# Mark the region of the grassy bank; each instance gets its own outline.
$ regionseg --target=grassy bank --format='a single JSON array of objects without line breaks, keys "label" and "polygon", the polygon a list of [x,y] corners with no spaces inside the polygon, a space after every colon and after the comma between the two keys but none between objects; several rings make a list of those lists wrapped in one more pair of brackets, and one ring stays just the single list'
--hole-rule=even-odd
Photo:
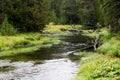
[{"label": "grassy bank", "polygon": [[[86,52],[82,59],[81,64],[81,66],[78,74],[76,80],[120,80],[120,46],[119,35],[115,36],[111,35],[108,29],[105,28],[100,30],[99,34],[94,33],[90,34],[84,34],[85,36],[94,37],[100,37],[101,41],[102,39],[103,44],[99,47],[98,46],[97,53],[87,55],[88,53]],[[80,52],[79,54],[81,54]]]},{"label": "grassy bank", "polygon": [[20,34],[13,36],[0,36],[0,56],[9,55],[13,55],[19,53],[26,53],[38,50],[40,47],[49,47],[53,45],[51,44],[58,44],[59,42],[58,38],[54,38],[48,35],[46,35],[46,36],[39,33],[28,33],[24,34]]},{"label": "grassy bank", "polygon": [[66,35],[73,34],[68,30],[77,29],[81,29],[82,26],[80,25],[75,25],[73,28],[72,25],[56,25],[50,24],[46,26],[46,27],[43,31],[44,34],[36,33],[29,33],[17,34],[13,36],[0,36],[0,56],[7,56],[14,55],[20,53],[25,53],[32,52],[37,50],[41,47],[49,47],[53,45],[54,44],[58,44],[60,42],[58,38],[51,36],[54,34]]},{"label": "grassy bank", "polygon": [[71,25],[56,25],[50,24],[48,25],[47,26],[44,30],[43,32],[46,33],[56,34],[67,35],[72,33],[68,30],[74,30],[72,29],[79,30],[83,27],[80,25],[73,25],[75,26]]},{"label": "grassy bank", "polygon": [[[0,56],[12,55],[20,53],[26,53],[38,50],[41,47],[49,47],[53,45],[53,44],[57,44],[59,43],[59,39],[51,36],[53,35],[51,34],[58,34],[62,35],[66,34],[64,35],[72,34],[68,31],[73,29],[73,27],[70,25],[56,25],[50,24],[48,25],[47,25],[45,29],[43,31],[44,34],[36,33],[29,33],[17,34],[14,36],[0,36]],[[75,30],[75,28],[77,29],[82,27],[80,25],[76,25],[74,28]]]},{"label": "grassy bank", "polygon": [[90,56],[83,58],[82,62],[81,63],[81,67],[76,80],[120,80],[120,65],[119,67],[120,63],[120,59],[119,58],[115,58],[108,56],[95,53],[96,54],[93,54]]}]

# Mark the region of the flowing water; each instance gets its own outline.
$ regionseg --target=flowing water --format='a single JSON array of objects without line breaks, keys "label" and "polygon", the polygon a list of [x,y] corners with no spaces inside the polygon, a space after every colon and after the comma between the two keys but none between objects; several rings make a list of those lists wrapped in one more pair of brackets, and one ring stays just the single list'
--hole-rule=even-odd
[{"label": "flowing water", "polygon": [[0,80],[73,80],[75,77],[80,66],[79,63],[79,57],[75,55],[73,55],[73,53],[78,52],[82,47],[86,46],[88,46],[84,43],[89,42],[89,39],[85,37],[79,36],[81,35],[77,35],[75,36],[59,36],[61,43],[59,44],[53,45],[52,47],[48,48],[40,48],[39,50],[32,53],[22,54],[20,54],[12,56],[0,57]]}]

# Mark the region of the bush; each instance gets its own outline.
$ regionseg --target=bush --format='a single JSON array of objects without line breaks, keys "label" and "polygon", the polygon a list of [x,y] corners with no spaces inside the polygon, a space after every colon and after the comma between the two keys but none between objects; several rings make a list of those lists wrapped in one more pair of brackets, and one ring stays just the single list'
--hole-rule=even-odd
[{"label": "bush", "polygon": [[17,31],[13,26],[14,25],[11,25],[8,21],[8,19],[6,15],[4,19],[4,20],[1,26],[0,27],[0,34],[5,36],[6,35],[14,35],[18,32]]},{"label": "bush", "polygon": [[106,42],[98,48],[98,52],[101,53],[110,55],[120,57],[120,41],[119,40],[115,38],[111,38],[110,40]]},{"label": "bush", "polygon": [[100,36],[101,40],[106,41],[107,41],[111,38],[111,34],[109,30],[110,29],[104,28],[102,28],[101,31]]}]

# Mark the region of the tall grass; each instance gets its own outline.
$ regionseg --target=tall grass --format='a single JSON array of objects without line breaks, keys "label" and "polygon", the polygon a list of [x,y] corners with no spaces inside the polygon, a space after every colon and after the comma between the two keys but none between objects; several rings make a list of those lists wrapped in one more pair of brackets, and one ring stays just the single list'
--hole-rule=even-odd
[{"label": "tall grass", "polygon": [[106,42],[98,48],[98,52],[101,53],[114,56],[120,57],[120,42],[117,38],[113,37],[115,38],[112,38],[108,41]]},{"label": "tall grass", "polygon": [[40,45],[49,44],[55,44],[59,43],[59,42],[58,38],[55,38],[44,36],[38,33],[28,33],[26,34],[20,34],[13,36],[0,36],[0,51],[5,51],[6,50],[19,48],[24,47],[24,48],[27,47],[35,46],[39,45],[40,47]]},{"label": "tall grass", "polygon": [[103,28],[99,31],[101,31],[99,35],[102,41],[103,39],[104,42],[109,40],[109,38],[110,40],[112,36],[111,35],[110,30],[106,28]]},{"label": "tall grass", "polygon": [[76,29],[77,30],[82,28],[82,26],[80,25],[74,25],[74,27],[71,25],[56,25],[51,24],[47,25],[47,26],[44,31],[46,33],[51,33],[64,34],[70,34],[69,30]]},{"label": "tall grass", "polygon": [[[73,28],[71,26],[65,25],[47,25],[47,26],[44,31],[45,32],[54,33],[65,34],[63,33],[67,32],[67,30],[71,30]],[[64,31],[65,32],[62,31],[63,29]]]},{"label": "tall grass", "polygon": [[120,41],[118,36],[114,36],[113,38],[113,36],[108,29],[104,28],[102,29],[101,30],[100,37],[102,41],[103,39],[103,44],[97,49],[98,53],[107,54],[108,55],[120,57]]},{"label": "tall grass", "polygon": [[92,55],[88,57],[85,58],[87,59],[82,60],[81,67],[76,80],[120,80],[120,65],[119,67],[120,63],[120,59],[116,58],[110,58],[112,57],[97,54],[93,54],[95,55]]}]

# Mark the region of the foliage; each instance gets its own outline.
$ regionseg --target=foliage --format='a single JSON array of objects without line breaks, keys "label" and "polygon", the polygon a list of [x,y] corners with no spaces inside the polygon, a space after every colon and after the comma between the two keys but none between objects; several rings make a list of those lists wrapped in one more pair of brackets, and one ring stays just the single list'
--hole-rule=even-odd
[{"label": "foliage", "polygon": [[43,32],[46,33],[51,33],[64,34],[69,34],[71,32],[67,31],[72,29],[72,26],[68,25],[47,25],[47,26]]},{"label": "foliage", "polygon": [[101,25],[104,25],[110,27],[112,32],[118,33],[120,28],[120,21],[119,23],[120,19],[119,20],[120,12],[120,7],[119,9],[120,5],[120,1],[118,0],[95,0],[97,5],[97,9],[99,17],[99,23],[100,21]]},{"label": "foliage", "polygon": [[5,36],[10,35],[14,35],[18,32],[17,31],[13,26],[14,25],[11,25],[8,21],[7,16],[5,16],[4,20],[0,28],[0,34]]},{"label": "foliage", "polygon": [[83,30],[83,34],[81,35],[86,36],[87,36],[91,38],[98,38],[100,36],[99,32],[92,30]]},{"label": "foliage", "polygon": [[119,39],[112,37],[114,38],[112,38],[108,41],[106,42],[98,48],[98,52],[104,54],[106,54],[114,56],[120,57],[120,43]]},{"label": "foliage", "polygon": [[43,36],[41,34],[37,33],[28,33],[26,34],[21,34],[14,36],[0,36],[0,44],[1,42],[0,47],[0,51],[4,51],[3,52],[7,50],[20,48],[25,47],[23,48],[27,47],[40,45],[38,46],[40,46],[44,45],[48,43],[49,44],[54,44],[55,42],[55,44],[59,43],[59,40],[56,38],[52,38],[51,40],[51,37]]},{"label": "foliage", "polygon": [[120,63],[120,59],[116,58],[110,58],[112,57],[97,54],[93,54],[95,55],[92,55],[83,59],[81,65],[82,63],[80,70],[78,74],[77,80],[118,80],[120,79],[119,75],[120,77],[120,65],[119,67]]},{"label": "foliage", "polygon": [[101,28],[99,35],[99,37],[102,38],[100,39],[104,41],[104,42],[109,40],[109,38],[110,40],[112,36],[109,29],[105,28]]},{"label": "foliage", "polygon": [[50,2],[52,1],[46,0],[5,0],[0,3],[5,4],[1,6],[0,5],[0,9],[3,9],[2,6],[3,8],[4,6],[4,10],[0,10],[3,12],[0,12],[0,14],[4,14],[3,15],[7,14],[8,16],[8,21],[14,25],[20,32],[25,32],[38,31],[42,30],[48,22],[50,17],[49,15],[51,14],[50,7]]},{"label": "foliage", "polygon": [[116,35],[110,33],[110,30],[106,28],[102,28],[100,34],[99,35],[100,39],[104,42],[103,43],[100,47],[98,47],[97,51],[100,53],[110,55],[119,57],[120,55],[120,46],[119,35],[116,36]]},{"label": "foliage", "polygon": [[80,10],[78,10],[80,15],[81,23],[82,24],[84,29],[96,29],[97,28],[96,23],[97,25],[97,19],[96,6],[94,0],[79,0],[79,6],[78,4],[79,9]]},{"label": "foliage", "polygon": [[47,25],[48,26],[44,29],[43,33],[57,34],[63,35],[70,34],[71,34],[70,30],[81,30],[82,28],[82,26],[80,25],[58,25],[51,24]]},{"label": "foliage", "polygon": [[53,21],[57,24],[80,24],[80,19],[78,11],[77,3],[80,3],[76,0],[52,0],[51,7],[52,9],[55,13],[56,19]]}]

